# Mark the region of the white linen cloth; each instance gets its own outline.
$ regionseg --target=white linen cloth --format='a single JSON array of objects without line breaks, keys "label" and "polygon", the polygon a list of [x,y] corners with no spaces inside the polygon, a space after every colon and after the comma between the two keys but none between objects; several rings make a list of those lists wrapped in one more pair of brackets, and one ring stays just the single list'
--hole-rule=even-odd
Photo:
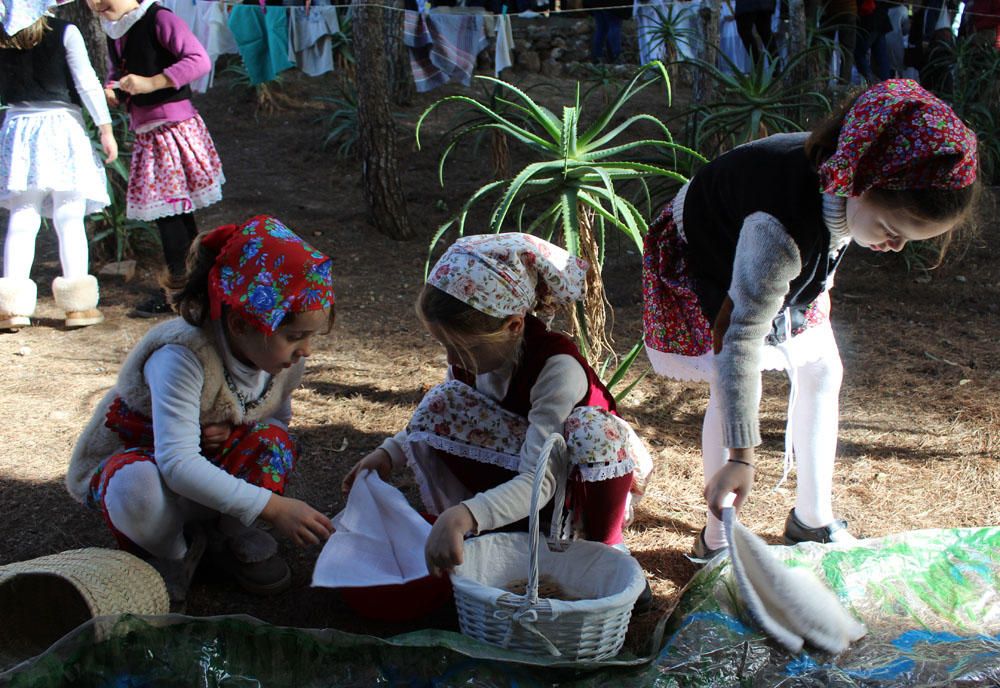
[{"label": "white linen cloth", "polygon": [[746,605],[751,615],[764,631],[793,654],[798,654],[805,642],[833,654],[838,654],[867,633],[866,627],[850,615],[841,605],[836,595],[809,570],[802,568],[789,568],[769,552],[769,546],[760,538],[737,522],[734,508],[728,507],[722,511],[733,571],[740,597]]},{"label": "white linen cloth", "polygon": [[372,470],[357,477],[348,496],[346,507],[333,518],[334,532],[327,541],[317,560],[311,584],[316,587],[364,587],[405,583],[429,575],[424,556],[424,547],[431,528],[430,524],[410,506],[401,492],[385,482]]}]

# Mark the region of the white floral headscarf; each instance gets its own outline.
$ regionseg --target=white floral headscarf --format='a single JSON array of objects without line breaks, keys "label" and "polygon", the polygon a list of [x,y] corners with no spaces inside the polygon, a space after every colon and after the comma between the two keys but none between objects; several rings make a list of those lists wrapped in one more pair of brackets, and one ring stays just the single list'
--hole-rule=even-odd
[{"label": "white floral headscarf", "polygon": [[50,9],[59,4],[56,0],[1,0],[0,5],[0,21],[7,36],[13,36],[20,31],[30,26],[40,18]]},{"label": "white floral headscarf", "polygon": [[543,315],[552,315],[557,307],[577,301],[583,297],[588,264],[559,247],[529,234],[519,233],[500,233],[462,237],[449,248],[430,272],[427,283],[447,293],[483,313],[500,318],[534,311]]}]

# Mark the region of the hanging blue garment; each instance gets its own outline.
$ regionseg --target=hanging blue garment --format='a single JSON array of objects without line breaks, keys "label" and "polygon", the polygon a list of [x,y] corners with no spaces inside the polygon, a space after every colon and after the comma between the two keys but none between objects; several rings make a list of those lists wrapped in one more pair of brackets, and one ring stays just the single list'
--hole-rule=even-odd
[{"label": "hanging blue garment", "polygon": [[235,5],[227,23],[234,36],[252,84],[256,85],[274,80],[280,72],[295,66],[288,56],[288,33],[287,10],[282,7],[269,7],[265,9],[256,5]]}]

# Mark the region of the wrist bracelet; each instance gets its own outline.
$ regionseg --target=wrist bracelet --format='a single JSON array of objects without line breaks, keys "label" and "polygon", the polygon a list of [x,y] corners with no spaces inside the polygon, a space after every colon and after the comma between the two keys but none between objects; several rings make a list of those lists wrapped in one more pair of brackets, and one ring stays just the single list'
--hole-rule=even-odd
[{"label": "wrist bracelet", "polygon": [[754,464],[749,462],[737,459],[728,459],[728,463],[734,463],[741,464],[747,466],[751,468],[755,468]]}]

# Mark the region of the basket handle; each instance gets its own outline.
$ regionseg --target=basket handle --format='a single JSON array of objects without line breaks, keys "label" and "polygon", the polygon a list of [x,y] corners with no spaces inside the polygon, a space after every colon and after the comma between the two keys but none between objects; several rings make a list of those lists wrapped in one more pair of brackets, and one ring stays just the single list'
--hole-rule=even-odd
[{"label": "basket handle", "polygon": [[557,433],[552,433],[545,442],[540,452],[533,481],[529,517],[529,574],[526,595],[531,606],[538,604],[538,583],[539,513],[541,490],[549,462],[552,462],[557,484],[553,514],[553,523],[557,528],[562,519],[565,479],[560,479],[561,468],[565,466],[567,449],[564,437]]}]

